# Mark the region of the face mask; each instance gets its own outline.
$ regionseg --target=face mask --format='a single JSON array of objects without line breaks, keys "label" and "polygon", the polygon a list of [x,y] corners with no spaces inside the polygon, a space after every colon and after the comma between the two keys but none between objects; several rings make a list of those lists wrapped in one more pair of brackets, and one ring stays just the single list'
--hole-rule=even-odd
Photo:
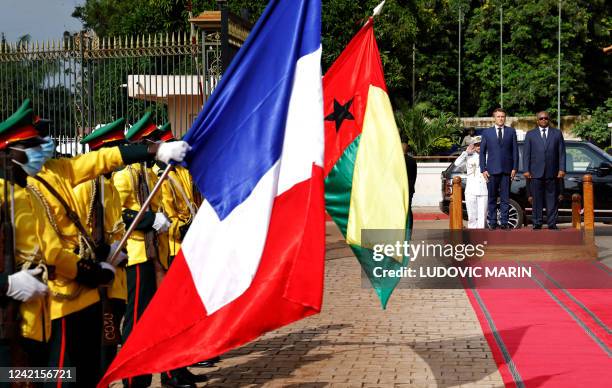
[{"label": "face mask", "polygon": [[24,164],[12,159],[13,162],[21,166],[24,171],[30,176],[34,176],[38,174],[46,161],[43,150],[41,146],[34,147],[23,149],[18,149],[26,153],[28,161]]},{"label": "face mask", "polygon": [[53,158],[55,150],[55,144],[52,138],[48,136],[44,138],[45,142],[45,143],[41,144],[42,151],[45,159],[45,161],[50,159]]}]

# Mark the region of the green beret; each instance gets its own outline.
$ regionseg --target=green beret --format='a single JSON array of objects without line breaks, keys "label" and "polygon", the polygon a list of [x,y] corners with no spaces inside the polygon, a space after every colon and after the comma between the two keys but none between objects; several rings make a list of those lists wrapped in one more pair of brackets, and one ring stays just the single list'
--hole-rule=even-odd
[{"label": "green beret", "polygon": [[126,135],[126,140],[131,141],[138,141],[145,138],[156,130],[157,130],[157,126],[155,124],[152,120],[152,112],[147,112],[144,116],[129,129]]},{"label": "green beret", "polygon": [[123,135],[125,127],[125,118],[120,118],[111,123],[101,127],[95,130],[80,141],[80,144],[88,144],[93,141],[103,141],[107,138],[112,137],[111,141],[122,140],[120,139],[114,139],[120,132],[121,138],[125,137]]},{"label": "green beret", "polygon": [[14,113],[6,120],[0,124],[0,135],[14,129],[28,125],[32,125],[33,116],[33,112],[31,108],[26,109],[22,110],[21,109]]},{"label": "green beret", "polygon": [[32,123],[33,117],[33,112],[31,108],[24,109],[23,106],[19,110],[12,115],[5,121],[0,124],[0,150],[9,146],[10,144],[31,139],[37,139],[41,140],[39,133]]}]

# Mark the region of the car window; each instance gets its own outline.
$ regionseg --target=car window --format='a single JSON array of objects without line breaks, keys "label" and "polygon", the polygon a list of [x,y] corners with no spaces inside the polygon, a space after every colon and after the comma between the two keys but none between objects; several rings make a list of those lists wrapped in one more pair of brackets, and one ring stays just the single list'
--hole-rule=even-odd
[{"label": "car window", "polygon": [[588,168],[598,167],[604,160],[601,156],[589,148],[578,144],[568,144],[566,147],[566,172],[587,172]]}]

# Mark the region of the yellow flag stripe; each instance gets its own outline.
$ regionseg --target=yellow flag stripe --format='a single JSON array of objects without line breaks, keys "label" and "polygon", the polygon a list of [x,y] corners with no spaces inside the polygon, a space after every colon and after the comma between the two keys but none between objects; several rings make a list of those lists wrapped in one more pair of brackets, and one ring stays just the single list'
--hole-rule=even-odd
[{"label": "yellow flag stripe", "polygon": [[397,231],[396,236],[389,233],[389,243],[404,240],[409,197],[407,175],[401,142],[389,98],[385,91],[375,86],[370,86],[360,143],[355,162],[346,239],[348,243],[370,248],[368,241],[362,241],[361,234],[361,229],[392,229]]}]

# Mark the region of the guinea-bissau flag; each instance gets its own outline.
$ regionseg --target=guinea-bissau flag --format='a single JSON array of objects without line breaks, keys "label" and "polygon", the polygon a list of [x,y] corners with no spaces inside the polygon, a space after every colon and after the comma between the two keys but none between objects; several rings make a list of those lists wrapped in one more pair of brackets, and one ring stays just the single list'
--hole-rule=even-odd
[{"label": "guinea-bissau flag", "polygon": [[375,242],[366,237],[367,242],[362,240],[362,230],[385,230],[383,234],[389,243],[407,240],[409,235],[408,214],[409,199],[407,173],[399,134],[395,121],[384,78],[382,65],[373,29],[373,20],[371,17],[333,64],[323,78],[325,126],[325,193],[326,209],[341,231],[354,253],[376,292],[384,309],[391,294],[399,281],[398,277],[377,277],[384,270],[399,270],[407,264],[408,260],[405,256],[392,257],[386,256],[380,261],[374,260],[373,249]]}]

